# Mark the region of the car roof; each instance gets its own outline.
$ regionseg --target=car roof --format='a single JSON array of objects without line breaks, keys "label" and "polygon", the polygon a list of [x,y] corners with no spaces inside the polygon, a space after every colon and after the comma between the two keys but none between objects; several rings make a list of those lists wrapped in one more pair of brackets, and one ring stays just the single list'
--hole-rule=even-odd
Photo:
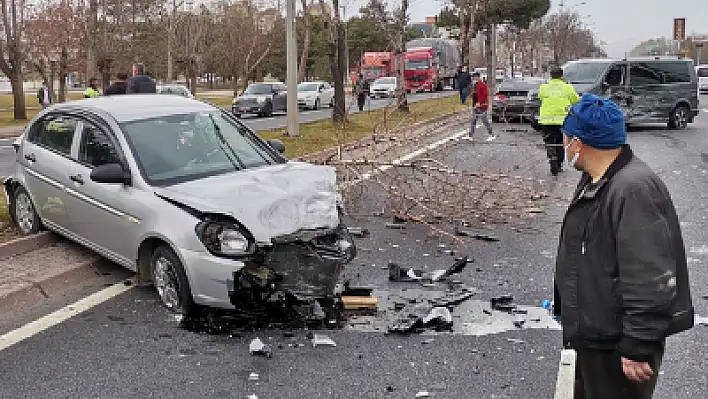
[{"label": "car roof", "polygon": [[83,99],[64,103],[58,103],[51,108],[52,111],[70,111],[83,110],[109,114],[119,123],[178,114],[202,112],[212,112],[218,110],[218,108],[205,102],[198,100],[180,96],[167,96],[156,94],[127,94]]},{"label": "car roof", "polygon": [[626,61],[674,61],[693,62],[693,60],[686,58],[675,56],[636,56],[638,57],[616,58],[586,58],[568,61],[571,62],[587,62],[606,63]]}]

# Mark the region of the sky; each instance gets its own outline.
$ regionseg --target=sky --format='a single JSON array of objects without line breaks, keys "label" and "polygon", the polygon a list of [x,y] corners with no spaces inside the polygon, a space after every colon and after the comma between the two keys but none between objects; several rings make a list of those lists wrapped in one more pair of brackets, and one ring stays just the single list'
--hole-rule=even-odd
[{"label": "sky", "polygon": [[[620,57],[645,40],[665,36],[670,38],[673,34],[673,18],[686,18],[686,35],[697,34],[708,35],[708,0],[565,0],[551,0],[552,6],[551,12],[557,11],[561,3],[565,2],[565,8],[577,10],[583,17],[584,22],[592,29],[600,40],[606,43],[605,49],[611,57]],[[410,0],[410,22],[423,22],[426,16],[435,16],[446,2],[439,0]],[[355,15],[362,4],[366,4],[368,0],[340,0],[342,5],[346,5],[346,17]],[[388,0],[387,4],[394,6],[400,5],[400,0]]]}]

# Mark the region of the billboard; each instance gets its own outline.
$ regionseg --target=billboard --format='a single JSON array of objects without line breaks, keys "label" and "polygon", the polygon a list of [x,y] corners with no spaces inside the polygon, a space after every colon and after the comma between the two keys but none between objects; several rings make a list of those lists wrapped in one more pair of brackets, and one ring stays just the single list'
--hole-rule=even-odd
[{"label": "billboard", "polygon": [[673,35],[674,40],[680,41],[685,40],[686,36],[686,28],[685,24],[686,20],[685,18],[675,18],[674,20]]}]

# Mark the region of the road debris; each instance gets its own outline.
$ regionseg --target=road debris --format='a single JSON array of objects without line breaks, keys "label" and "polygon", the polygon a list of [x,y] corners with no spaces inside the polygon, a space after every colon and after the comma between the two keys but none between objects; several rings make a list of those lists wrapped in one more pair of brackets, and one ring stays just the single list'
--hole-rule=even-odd
[{"label": "road debris", "polygon": [[378,303],[378,298],[371,296],[342,296],[342,302],[344,310],[376,310]]},{"label": "road debris", "polygon": [[253,339],[249,345],[249,350],[250,354],[264,356],[270,358],[272,357],[272,352],[269,346],[263,343],[263,341],[259,338]]},{"label": "road debris", "polygon": [[314,334],[312,338],[312,343],[313,347],[322,346],[332,346],[336,347],[337,345],[332,339],[325,335],[319,334]]},{"label": "road debris", "polygon": [[405,229],[407,228],[407,224],[404,222],[388,222],[390,223],[386,223],[385,227],[391,229]]},{"label": "road debris", "polygon": [[490,299],[492,309],[507,312],[511,314],[515,308],[516,310],[516,306],[513,302],[515,298],[511,295],[505,295],[496,297]]},{"label": "road debris", "polygon": [[481,241],[497,242],[501,240],[497,237],[492,235],[472,232],[468,230],[464,230],[459,228],[460,227],[455,227],[455,235],[462,237],[469,237]]},{"label": "road debris", "polygon": [[453,321],[451,313],[449,309],[445,307],[434,307],[422,320],[422,322],[425,327],[430,327],[438,331],[450,330],[452,327]]},{"label": "road debris", "polygon": [[250,374],[248,380],[251,381],[259,381],[259,374],[254,372],[253,372],[251,373]]},{"label": "road debris", "polygon": [[365,228],[357,227],[348,227],[347,229],[350,235],[354,236],[355,237],[362,238],[369,237],[370,235],[370,230]]},{"label": "road debris", "polygon": [[415,398],[425,398],[430,397],[430,393],[426,391],[421,391],[416,394]]}]

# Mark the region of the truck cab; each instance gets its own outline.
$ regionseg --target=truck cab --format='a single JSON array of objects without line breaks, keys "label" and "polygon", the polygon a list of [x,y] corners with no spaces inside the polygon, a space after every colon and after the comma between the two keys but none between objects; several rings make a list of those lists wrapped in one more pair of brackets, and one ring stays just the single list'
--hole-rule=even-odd
[{"label": "truck cab", "polygon": [[436,58],[434,49],[430,47],[424,47],[420,48],[415,48],[407,51],[405,55],[405,69],[404,73],[406,89],[409,92],[420,92],[425,91],[432,92],[438,89],[440,83]]}]

